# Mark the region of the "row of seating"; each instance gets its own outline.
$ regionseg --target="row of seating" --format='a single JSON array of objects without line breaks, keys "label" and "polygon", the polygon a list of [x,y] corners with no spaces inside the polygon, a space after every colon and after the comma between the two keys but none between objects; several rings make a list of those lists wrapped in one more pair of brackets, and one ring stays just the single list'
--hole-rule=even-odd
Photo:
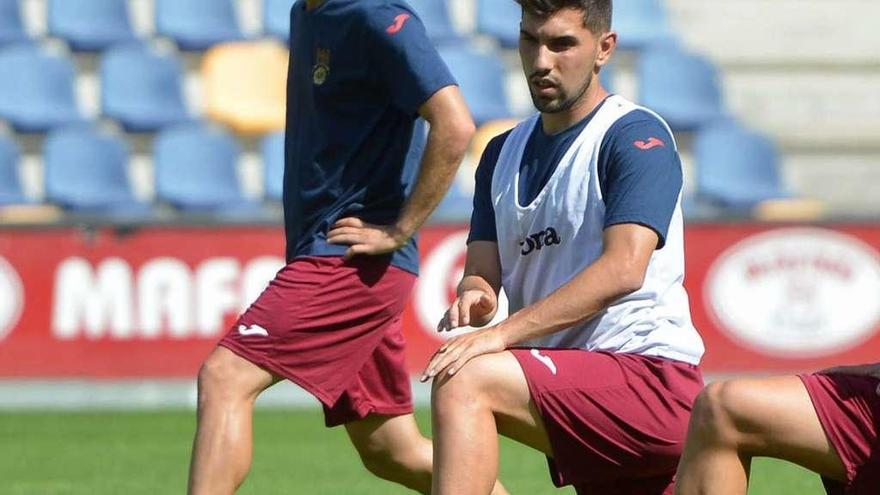
[{"label": "row of seating", "polygon": [[[202,76],[206,115],[214,120],[229,126],[240,133],[261,134],[282,129],[285,121],[287,50],[279,44],[271,42],[244,42],[217,46],[206,54],[203,61]],[[103,117],[119,122],[127,132],[154,132],[168,126],[193,121],[183,90],[185,73],[182,63],[174,53],[166,53],[136,41],[107,50],[100,59],[100,112]],[[0,51],[0,95],[0,118],[9,121],[15,130],[25,133],[44,132],[62,126],[84,122],[86,118],[81,113],[75,97],[75,66],[68,58],[48,51],[37,45],[17,45]]]},{"label": "row of seating", "polygon": [[[237,164],[241,149],[234,137],[222,129],[198,124],[183,124],[158,133],[152,149],[156,200],[186,212],[207,212],[223,216],[241,216],[258,212],[260,204],[245,198],[237,176]],[[74,126],[52,131],[44,142],[43,160],[46,201],[72,211],[118,216],[149,215],[149,206],[136,200],[128,178],[130,153],[126,142],[117,135],[98,130],[91,126]],[[723,120],[704,127],[694,136],[693,153],[696,164],[696,188],[693,195],[688,197],[689,210],[706,206],[745,211],[764,201],[788,197],[779,172],[779,153],[768,139],[743,127],[733,120]],[[271,201],[281,200],[284,163],[284,133],[273,133],[261,140],[260,152],[263,169],[264,198]],[[27,203],[18,175],[19,152],[13,141],[0,136],[0,206]],[[472,199],[472,171],[465,171],[438,208],[436,219],[462,221],[469,217]],[[485,125],[477,134],[495,134],[499,127],[513,125],[512,121]],[[470,152],[472,158],[479,156],[484,139],[478,136]]]},{"label": "row of seating", "polygon": [[[101,51],[117,43],[135,40],[137,36],[132,26],[127,0],[47,0],[47,22],[49,35],[65,40],[74,51]],[[204,50],[215,44],[246,39],[237,17],[233,0],[154,0],[155,32],[175,41],[181,50]],[[659,40],[671,37],[666,12],[661,0],[626,0],[615,5],[615,27],[621,34],[622,48],[641,48]],[[493,37],[505,48],[515,47],[519,34],[520,8],[514,0],[476,0],[476,28],[479,33]],[[410,0],[411,5],[419,12],[431,37],[438,43],[455,43],[464,39],[453,21],[447,0]],[[262,13],[263,34],[285,40],[289,38],[289,10],[295,0],[262,0]],[[0,44],[28,40],[29,36],[22,21],[19,0],[0,0]]]},{"label": "row of seating", "polygon": [[[243,194],[237,175],[237,163],[242,150],[235,138],[220,128],[196,124],[182,124],[168,129],[158,134],[153,147],[153,167],[157,202],[167,204],[182,211],[208,213],[224,216],[241,216],[258,213],[261,205]],[[43,166],[45,201],[74,212],[124,217],[142,217],[151,215],[151,206],[136,199],[129,178],[130,149],[120,136],[87,125],[62,128],[49,133],[44,143]],[[19,173],[19,151],[15,142],[0,135],[0,206],[18,205],[30,203],[22,188]],[[262,142],[265,197],[270,200],[281,200],[283,173],[283,133],[268,135]]]},{"label": "row of seating", "polygon": [[[137,40],[138,37],[133,28],[127,0],[46,0],[48,34],[66,41],[73,51],[91,52],[100,51],[119,43]],[[236,16],[235,6],[232,0],[154,0],[155,33],[174,41],[181,50],[190,51],[206,50],[215,44],[246,39]],[[23,23],[19,0],[0,0],[0,45],[32,40]],[[289,12],[294,0],[262,0],[264,35],[287,41],[289,34]]]},{"label": "row of seating", "polygon": [[[262,134],[282,129],[285,121],[287,50],[274,42],[241,42],[219,45],[208,51],[203,59],[201,74],[205,111],[208,117],[242,134]],[[101,56],[99,67],[101,116],[117,121],[129,132],[153,132],[168,126],[192,120],[183,92],[184,68],[175,53],[162,51],[133,41],[110,49]],[[75,98],[75,66],[69,59],[34,45],[19,45],[0,50],[0,73],[10,75],[0,79],[0,118],[8,120],[18,132],[45,132],[56,127],[84,121]],[[724,109],[717,71],[711,63],[702,57],[681,50],[675,44],[665,43],[646,50],[638,57],[637,72],[640,83],[638,100],[662,114],[675,130],[692,130],[723,115]],[[479,51],[469,45],[443,46],[439,51],[459,82],[476,121],[480,124],[512,115],[505,88],[506,70],[498,56]],[[603,83],[614,91],[614,67],[602,70]]]}]

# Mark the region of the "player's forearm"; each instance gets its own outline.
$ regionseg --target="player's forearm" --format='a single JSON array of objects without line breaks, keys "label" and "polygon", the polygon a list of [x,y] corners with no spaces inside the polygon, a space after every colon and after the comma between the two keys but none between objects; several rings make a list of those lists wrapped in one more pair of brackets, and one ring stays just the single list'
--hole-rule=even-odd
[{"label": "player's forearm", "polygon": [[498,325],[498,330],[503,336],[509,347],[528,340],[543,337],[578,324],[594,316],[621,298],[636,291],[643,285],[644,271],[627,263],[622,263],[606,257],[601,257],[573,279],[545,298],[515,313]]},{"label": "player's forearm", "polygon": [[466,150],[474,131],[473,123],[468,117],[442,120],[432,123],[421,165],[412,193],[406,202],[397,223],[398,229],[409,237],[413,235],[441,201],[448,190],[464,157]]}]

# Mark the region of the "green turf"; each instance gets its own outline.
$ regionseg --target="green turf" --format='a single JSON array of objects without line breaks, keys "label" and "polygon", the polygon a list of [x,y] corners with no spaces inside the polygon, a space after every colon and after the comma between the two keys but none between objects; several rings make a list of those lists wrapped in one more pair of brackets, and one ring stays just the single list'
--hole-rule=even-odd
[{"label": "green turf", "polygon": [[[5,495],[116,494],[178,494],[184,492],[194,420],[193,412],[165,412],[161,413],[60,413],[0,414],[0,493]],[[256,414],[254,468],[240,494],[375,494],[389,495],[412,493],[371,477],[361,466],[342,429],[325,430],[320,411],[261,411]],[[501,479],[513,494],[575,493],[571,490],[555,490],[549,482],[543,457],[512,442],[502,441]],[[789,464],[759,460],[755,465],[751,494],[774,495],[807,495],[823,493],[817,477]],[[428,424],[426,413],[419,413],[421,425]]]}]

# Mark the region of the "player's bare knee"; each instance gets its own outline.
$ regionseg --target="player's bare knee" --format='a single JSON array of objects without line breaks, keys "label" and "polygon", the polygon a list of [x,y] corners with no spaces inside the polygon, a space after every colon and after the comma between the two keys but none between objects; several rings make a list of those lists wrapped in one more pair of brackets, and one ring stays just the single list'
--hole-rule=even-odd
[{"label": "player's bare knee", "polygon": [[235,364],[226,355],[214,353],[202,365],[198,374],[198,387],[199,405],[203,406],[210,402],[223,402],[246,396],[245,392],[240,385],[240,381]]},{"label": "player's bare knee", "polygon": [[699,394],[695,402],[691,422],[691,427],[706,442],[734,445],[738,443],[740,435],[738,427],[737,406],[740,384],[735,381],[726,381],[711,383]]},{"label": "player's bare knee", "polygon": [[410,456],[403,449],[387,445],[375,443],[368,443],[367,445],[359,447],[358,451],[362,462],[365,468],[374,475],[390,481],[399,482],[403,479],[411,477],[410,474],[415,468],[415,463],[410,461]]},{"label": "player's bare knee", "polygon": [[441,375],[434,379],[432,390],[432,405],[435,413],[442,414],[451,410],[472,410],[486,407],[486,388],[489,384],[487,383],[491,375],[487,375],[487,358],[481,356],[472,360],[450,377]]}]

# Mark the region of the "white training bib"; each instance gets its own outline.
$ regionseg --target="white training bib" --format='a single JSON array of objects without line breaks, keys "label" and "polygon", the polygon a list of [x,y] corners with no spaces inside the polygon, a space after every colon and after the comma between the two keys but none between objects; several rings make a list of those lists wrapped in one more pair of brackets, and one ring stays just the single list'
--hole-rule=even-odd
[{"label": "white training bib", "polygon": [[[619,96],[610,96],[566,152],[547,183],[530,205],[519,205],[518,196],[519,171],[525,148],[535,125],[541,125],[537,115],[519,124],[511,133],[502,147],[493,175],[491,188],[502,272],[502,284],[508,299],[511,314],[548,296],[594,262],[602,254],[605,208],[597,172],[600,146],[609,128],[618,120],[634,110],[650,111]],[[691,321],[688,299],[684,286],[683,224],[679,194],[664,247],[653,252],[642,289],[617,301],[596,316],[577,325],[522,345],[528,347],[581,348],[593,351],[623,352],[662,357],[698,365],[704,350],[703,343]]]}]

